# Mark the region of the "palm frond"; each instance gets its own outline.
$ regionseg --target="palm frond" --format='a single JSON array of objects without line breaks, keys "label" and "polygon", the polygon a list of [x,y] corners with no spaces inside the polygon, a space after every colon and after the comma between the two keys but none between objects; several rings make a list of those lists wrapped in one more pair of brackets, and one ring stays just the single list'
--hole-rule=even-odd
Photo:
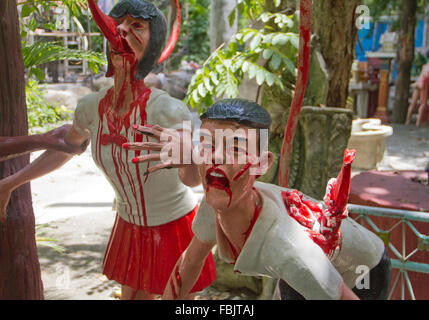
[{"label": "palm frond", "polygon": [[94,72],[98,72],[98,68],[102,65],[108,64],[107,63],[102,54],[91,51],[84,51],[76,49],[69,49],[62,46],[56,41],[38,41],[31,45],[23,44],[22,50],[25,68],[32,68],[48,62],[70,59],[88,60],[89,66]]},{"label": "palm frond", "polygon": [[58,240],[50,238],[36,237],[36,242],[38,246],[42,246],[51,248],[55,250],[59,253],[63,253],[66,249],[62,246],[55,243]]}]

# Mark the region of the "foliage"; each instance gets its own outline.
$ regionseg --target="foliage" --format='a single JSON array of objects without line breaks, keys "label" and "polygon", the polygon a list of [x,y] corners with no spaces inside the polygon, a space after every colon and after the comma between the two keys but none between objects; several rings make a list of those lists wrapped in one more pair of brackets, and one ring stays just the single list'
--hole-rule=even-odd
[{"label": "foliage", "polygon": [[[374,21],[378,21],[381,16],[389,16],[395,18],[397,17],[398,13],[402,8],[403,0],[363,0],[362,4],[367,6],[370,10],[370,14]],[[426,10],[426,8],[429,4],[429,0],[417,0],[417,13],[424,14]],[[398,29],[397,20],[392,26],[393,30]]]},{"label": "foliage", "polygon": [[210,8],[210,0],[187,0],[188,13],[186,10],[185,1],[181,1],[182,6],[181,9],[182,23],[178,42],[169,60],[171,68],[175,69],[179,66],[182,59],[184,58],[188,61],[194,61],[200,64],[210,55],[210,39],[209,34]]},{"label": "foliage", "polygon": [[88,66],[97,74],[101,65],[106,64],[103,54],[89,51],[87,52],[80,50],[72,49],[68,49],[64,47],[57,42],[53,41],[46,42],[38,41],[31,45],[23,44],[22,50],[25,68],[28,70],[28,75],[30,78],[33,74],[38,80],[43,81],[45,76],[43,70],[42,70],[36,66],[49,62],[70,59],[88,59]]},{"label": "foliage", "polygon": [[[49,62],[70,59],[84,59],[88,61],[88,66],[97,74],[101,65],[107,64],[103,55],[96,52],[65,48],[60,42],[54,41],[38,41],[30,45],[22,40],[22,54],[27,74],[26,95],[29,125],[32,130],[36,127],[45,127],[47,124],[56,123],[61,120],[69,120],[71,112],[56,105],[51,105],[44,97],[41,89],[39,86],[39,81],[44,81],[45,77],[44,71],[39,66]],[[58,27],[54,21],[52,21],[50,13],[52,7],[66,7],[69,11],[72,17],[81,16],[86,12],[87,0],[70,0],[56,1],[46,0],[40,1],[28,0],[23,1],[18,4],[21,8],[21,38],[25,38],[29,30],[34,31],[40,27],[49,30],[54,30]]]},{"label": "foliage", "polygon": [[63,107],[54,106],[48,103],[44,97],[42,92],[37,81],[31,78],[26,86],[26,99],[28,115],[29,125],[30,128],[38,127],[42,127],[47,123],[53,123],[57,122],[61,120],[65,120],[70,119],[72,113]]},{"label": "foliage", "polygon": [[42,232],[42,229],[48,226],[48,224],[39,225],[41,224],[37,225],[36,226],[36,243],[38,246],[42,246],[51,248],[55,250],[60,253],[64,253],[65,249],[64,247],[55,243],[59,240],[47,237],[44,237],[44,232]]},{"label": "foliage", "polygon": [[[250,21],[251,22],[255,21],[264,11],[264,0],[239,0],[235,9],[231,13],[229,17],[229,22],[232,26],[237,18],[239,21],[239,26],[241,27],[245,25]],[[275,6],[280,6],[280,1],[276,0]]]},{"label": "foliage", "polygon": [[[239,86],[245,76],[256,81],[259,86],[265,84],[269,86],[277,85],[283,90],[293,90],[296,60],[299,44],[299,35],[290,31],[294,24],[293,17],[280,13],[263,12],[254,22],[266,24],[260,29],[249,27],[243,28],[233,37],[228,45],[215,51],[206,61],[201,69],[197,71],[190,84],[185,100],[193,108],[197,108],[200,113],[213,103],[215,98],[227,97],[234,98],[238,96]],[[285,79],[284,74],[290,75]],[[254,2],[254,0],[240,2]],[[269,25],[274,24],[275,28]]]},{"label": "foliage", "polygon": [[41,13],[40,9],[42,9],[46,12],[48,12],[50,8],[55,7],[65,7],[68,9],[72,16],[78,16],[82,14],[88,7],[87,0],[60,0],[62,1],[54,0],[23,0],[18,3],[19,6],[22,6],[22,13],[23,17],[28,16],[34,12]]}]

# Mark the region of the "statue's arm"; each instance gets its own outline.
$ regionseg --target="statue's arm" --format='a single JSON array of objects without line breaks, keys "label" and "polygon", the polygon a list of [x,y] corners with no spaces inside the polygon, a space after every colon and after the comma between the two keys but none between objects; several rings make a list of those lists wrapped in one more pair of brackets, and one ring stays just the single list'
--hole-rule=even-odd
[{"label": "statue's arm", "polygon": [[[6,218],[6,208],[11,194],[15,189],[24,184],[49,173],[61,167],[73,157],[72,154],[60,151],[52,150],[48,150],[41,155],[36,159],[25,167],[12,175],[0,180],[0,219],[4,222]],[[64,136],[64,144],[71,148],[84,148],[86,149],[88,137],[82,135],[70,126]]]},{"label": "statue's arm", "polygon": [[54,150],[75,154],[79,154],[86,149],[86,145],[73,146],[69,144],[65,143],[64,139],[66,134],[70,131],[71,125],[67,124],[43,134],[38,134],[27,136],[0,137],[0,161],[3,161],[14,158],[27,153],[45,149]]},{"label": "statue's arm", "polygon": [[164,300],[181,300],[186,299],[199,277],[205,261],[214,245],[213,243],[206,243],[200,241],[194,236],[188,247],[181,256],[174,267],[164,291],[162,298]]}]

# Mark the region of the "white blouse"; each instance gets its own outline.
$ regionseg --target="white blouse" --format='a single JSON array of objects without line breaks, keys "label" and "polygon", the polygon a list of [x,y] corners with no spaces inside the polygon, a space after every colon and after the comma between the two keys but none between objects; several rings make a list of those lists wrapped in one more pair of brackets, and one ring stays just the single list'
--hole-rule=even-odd
[{"label": "white blouse", "polygon": [[[163,169],[145,176],[148,165],[147,163],[134,164],[130,161],[135,157],[135,151],[127,150],[114,143],[106,145],[100,143],[101,135],[109,133],[106,117],[100,120],[99,109],[100,100],[106,95],[107,87],[97,92],[84,97],[79,103],[75,112],[73,124],[74,128],[83,135],[91,138],[91,149],[93,158],[96,164],[102,171],[113,188],[116,195],[116,208],[119,214],[125,221],[141,226],[154,226],[164,224],[182,217],[194,209],[197,204],[197,199],[192,190],[183,184],[178,176],[178,169]],[[166,128],[181,129],[184,121],[192,121],[191,114],[184,103],[170,96],[165,92],[155,88],[151,88],[151,93],[145,110],[147,119],[146,124],[156,124]],[[131,122],[129,130],[122,129],[120,133],[129,142],[136,142],[136,137],[130,127],[134,124],[142,124],[139,107],[134,109],[130,116]],[[155,141],[155,139],[144,137],[144,141]],[[156,165],[157,162],[150,162],[150,166]],[[141,155],[147,154],[147,151],[141,151]]]}]

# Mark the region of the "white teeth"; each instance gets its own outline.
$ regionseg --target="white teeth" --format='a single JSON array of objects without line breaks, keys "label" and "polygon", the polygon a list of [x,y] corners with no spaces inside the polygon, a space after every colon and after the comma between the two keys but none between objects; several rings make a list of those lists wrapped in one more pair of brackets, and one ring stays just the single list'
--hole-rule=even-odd
[{"label": "white teeth", "polygon": [[223,177],[223,175],[215,172],[213,172],[209,174],[212,176],[217,177]]}]

